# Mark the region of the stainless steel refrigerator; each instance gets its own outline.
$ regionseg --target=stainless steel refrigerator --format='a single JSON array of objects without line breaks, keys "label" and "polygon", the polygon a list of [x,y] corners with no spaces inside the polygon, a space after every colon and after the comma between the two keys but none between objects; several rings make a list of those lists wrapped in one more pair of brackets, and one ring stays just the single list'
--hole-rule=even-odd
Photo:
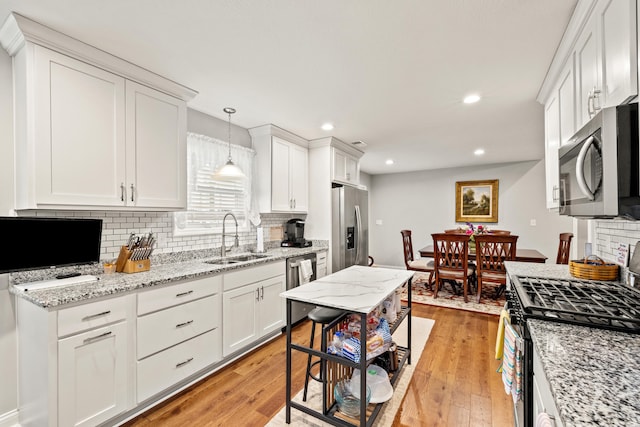
[{"label": "stainless steel refrigerator", "polygon": [[368,265],[368,191],[348,186],[332,187],[332,271],[336,272],[352,265]]}]

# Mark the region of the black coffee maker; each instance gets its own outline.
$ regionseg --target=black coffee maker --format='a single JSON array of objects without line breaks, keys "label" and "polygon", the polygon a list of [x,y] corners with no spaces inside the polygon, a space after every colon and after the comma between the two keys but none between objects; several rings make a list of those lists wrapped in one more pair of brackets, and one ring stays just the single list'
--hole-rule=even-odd
[{"label": "black coffee maker", "polygon": [[299,218],[295,218],[288,221],[285,225],[285,239],[281,243],[281,247],[307,247],[312,246],[312,242],[305,239],[304,236],[304,231],[305,221]]}]

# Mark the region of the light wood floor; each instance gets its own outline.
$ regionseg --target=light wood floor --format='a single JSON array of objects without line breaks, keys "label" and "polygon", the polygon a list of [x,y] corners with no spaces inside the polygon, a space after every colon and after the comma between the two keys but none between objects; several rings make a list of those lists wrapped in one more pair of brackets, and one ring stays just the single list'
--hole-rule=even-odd
[{"label": "light wood floor", "polygon": [[[415,366],[414,375],[392,426],[487,426],[500,427],[513,425],[512,400],[504,391],[500,376],[496,371],[499,362],[494,359],[496,332],[499,318],[495,316],[418,304],[413,304],[413,316],[435,319],[435,323],[422,356]],[[175,397],[127,423],[126,427],[160,426],[264,426],[285,404],[285,336],[283,335],[221,370]],[[302,353],[293,352],[293,394],[302,389],[306,359]],[[293,342],[307,342],[311,324],[304,324],[293,329]]]}]

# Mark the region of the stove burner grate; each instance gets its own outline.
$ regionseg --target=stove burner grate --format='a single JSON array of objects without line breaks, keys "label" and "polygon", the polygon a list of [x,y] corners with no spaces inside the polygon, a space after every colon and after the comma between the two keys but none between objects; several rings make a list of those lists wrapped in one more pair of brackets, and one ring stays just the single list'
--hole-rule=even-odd
[{"label": "stove burner grate", "polygon": [[577,279],[556,279],[529,277],[514,277],[513,284],[521,303],[524,316],[527,317],[629,332],[640,333],[640,292],[634,289],[619,283],[611,282],[590,281]]}]

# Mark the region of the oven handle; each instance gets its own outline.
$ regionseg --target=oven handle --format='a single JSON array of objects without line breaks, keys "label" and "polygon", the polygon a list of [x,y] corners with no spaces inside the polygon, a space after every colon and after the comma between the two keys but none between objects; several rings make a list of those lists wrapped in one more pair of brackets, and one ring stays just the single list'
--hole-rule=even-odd
[{"label": "oven handle", "polygon": [[584,164],[586,157],[587,152],[591,146],[596,142],[596,138],[592,134],[585,142],[580,150],[577,158],[576,167],[576,174],[577,182],[582,192],[587,198],[590,202],[591,201],[595,200],[595,195],[589,188],[586,182],[584,174]]}]

